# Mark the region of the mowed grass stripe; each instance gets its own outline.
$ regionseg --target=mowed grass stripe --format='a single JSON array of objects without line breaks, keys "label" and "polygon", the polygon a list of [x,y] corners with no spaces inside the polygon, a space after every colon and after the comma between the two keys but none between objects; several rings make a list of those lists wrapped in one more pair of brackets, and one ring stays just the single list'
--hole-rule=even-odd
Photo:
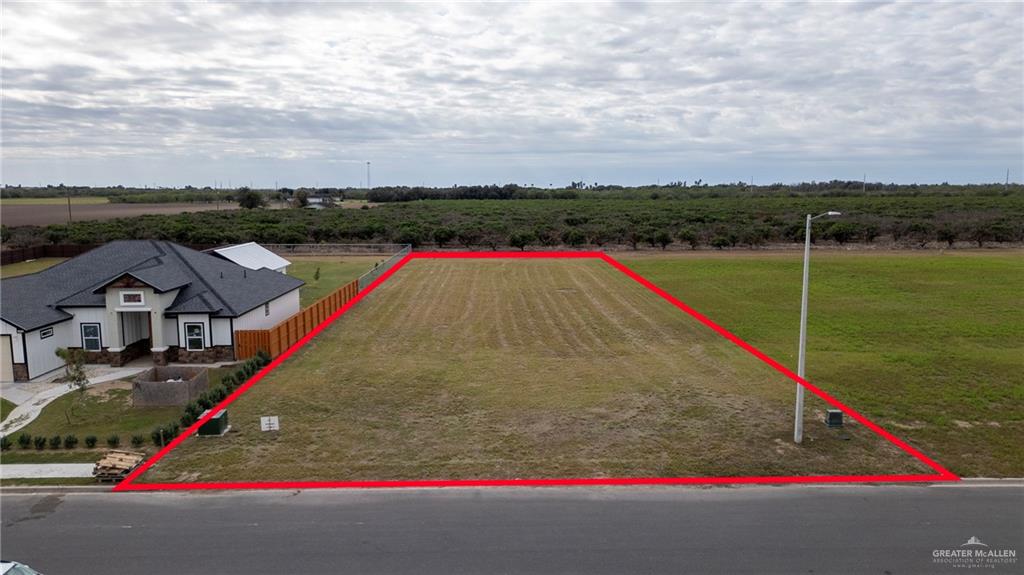
[{"label": "mowed grass stripe", "polygon": [[[190,439],[151,469],[141,481],[334,480],[442,479],[548,477],[771,475],[926,472],[917,462],[861,426],[848,426],[849,442],[819,425],[809,425],[807,444],[798,448],[790,444],[792,385],[772,369],[604,263],[596,260],[414,260],[228,408],[233,432],[215,441]],[[258,423],[261,415],[280,415],[280,433],[260,433]],[[811,397],[808,420],[819,418],[825,405]]]}]

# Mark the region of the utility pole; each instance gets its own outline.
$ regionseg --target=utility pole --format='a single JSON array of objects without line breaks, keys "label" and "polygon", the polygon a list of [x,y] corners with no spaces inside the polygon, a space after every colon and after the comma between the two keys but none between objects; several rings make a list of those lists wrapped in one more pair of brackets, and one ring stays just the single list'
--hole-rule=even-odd
[{"label": "utility pole", "polygon": [[864,173],[862,177],[862,194],[866,194],[866,173]]},{"label": "utility pole", "polygon": [[71,201],[70,188],[65,187],[66,193],[68,216],[68,229],[69,233],[72,221],[72,214]]},{"label": "utility pole", "polygon": [[368,161],[366,162],[366,166],[367,176],[366,174],[367,189],[372,189],[371,181],[370,168],[371,163],[372,162]]},{"label": "utility pole", "polygon": [[1010,172],[1009,167],[1006,172],[1006,178],[1004,184],[1004,192],[1008,191],[1009,173]]}]

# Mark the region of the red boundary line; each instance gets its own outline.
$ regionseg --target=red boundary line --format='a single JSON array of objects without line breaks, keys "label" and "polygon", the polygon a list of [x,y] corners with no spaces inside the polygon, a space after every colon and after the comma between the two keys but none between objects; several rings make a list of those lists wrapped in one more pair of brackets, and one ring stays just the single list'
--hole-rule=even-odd
[{"label": "red boundary line", "polygon": [[[790,483],[860,483],[958,481],[959,477],[913,447],[839,401],[757,349],[603,252],[562,251],[558,252],[420,252],[408,254],[353,298],[237,389],[114,487],[114,491],[267,489],[436,487],[619,485],[783,484]],[[494,479],[446,480],[230,482],[154,483],[134,483],[140,476],[194,433],[217,412],[233,402],[302,347],[413,259],[477,259],[482,258],[518,259],[523,258],[584,258],[601,259],[700,322],[867,427],[935,471],[934,474],[778,476],[607,478]]]}]

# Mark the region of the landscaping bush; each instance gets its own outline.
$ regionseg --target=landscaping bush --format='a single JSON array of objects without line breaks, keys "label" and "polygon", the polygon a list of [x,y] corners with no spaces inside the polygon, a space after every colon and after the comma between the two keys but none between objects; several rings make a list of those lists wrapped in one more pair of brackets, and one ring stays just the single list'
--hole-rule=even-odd
[{"label": "landscaping bush", "polygon": [[44,450],[47,441],[45,437],[39,436],[33,437],[33,443],[36,450]]},{"label": "landscaping bush", "polygon": [[97,443],[97,437],[93,435],[85,436],[85,443],[86,447],[91,449],[95,447]]},{"label": "landscaping bush", "polygon": [[260,361],[263,366],[264,366],[270,363],[272,359],[266,351],[262,350],[258,350],[256,356]]},{"label": "landscaping bush", "polygon": [[32,442],[32,437],[26,433],[21,433],[18,438],[18,444],[21,449],[27,449],[31,446]]},{"label": "landscaping bush", "polygon": [[145,440],[144,436],[140,435],[133,435],[131,438],[131,445],[136,448],[140,447],[144,444]]},{"label": "landscaping bush", "polygon": [[69,434],[64,437],[63,444],[65,449],[72,449],[76,448],[79,440],[74,434]]},{"label": "landscaping bush", "polygon": [[151,439],[155,445],[162,447],[169,443],[179,434],[180,428],[179,424],[177,422],[166,425],[157,427],[151,433]]},{"label": "landscaping bush", "polygon": [[62,439],[60,435],[55,435],[49,439],[49,447],[52,449],[59,449],[62,443]]},{"label": "landscaping bush", "polygon": [[229,394],[228,390],[222,385],[220,385],[215,387],[209,392],[212,400],[215,404],[219,403],[225,399]]},{"label": "landscaping bush", "polygon": [[6,451],[12,448],[13,442],[6,436],[2,436],[0,439],[0,451]]},{"label": "landscaping bush", "polygon": [[229,390],[232,390],[239,385],[239,383],[234,374],[228,374],[222,378],[221,383],[223,386]]},{"label": "landscaping bush", "polygon": [[120,439],[118,435],[112,435],[107,438],[106,442],[109,447],[113,448],[117,448],[120,443]]},{"label": "landscaping bush", "polygon": [[213,404],[208,397],[204,394],[200,395],[196,402],[202,410],[206,410],[212,408]]}]

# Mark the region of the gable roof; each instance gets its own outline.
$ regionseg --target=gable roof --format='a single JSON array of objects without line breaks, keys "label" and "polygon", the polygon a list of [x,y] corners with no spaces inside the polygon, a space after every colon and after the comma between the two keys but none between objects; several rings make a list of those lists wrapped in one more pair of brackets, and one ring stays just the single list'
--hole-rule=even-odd
[{"label": "gable roof", "polygon": [[1,280],[0,285],[0,319],[24,330],[31,330],[68,319],[73,316],[60,308],[73,307],[105,307],[105,286],[127,275],[149,285],[158,293],[179,290],[173,302],[164,312],[169,315],[184,313],[207,313],[217,317],[236,317],[303,285],[301,280],[267,269],[250,270],[229,261],[166,241],[150,240],[123,240],[109,243],[37,273]]},{"label": "gable roof", "polygon": [[217,255],[249,269],[257,270],[263,268],[274,270],[290,265],[290,261],[279,256],[255,242],[240,244],[211,250]]}]

